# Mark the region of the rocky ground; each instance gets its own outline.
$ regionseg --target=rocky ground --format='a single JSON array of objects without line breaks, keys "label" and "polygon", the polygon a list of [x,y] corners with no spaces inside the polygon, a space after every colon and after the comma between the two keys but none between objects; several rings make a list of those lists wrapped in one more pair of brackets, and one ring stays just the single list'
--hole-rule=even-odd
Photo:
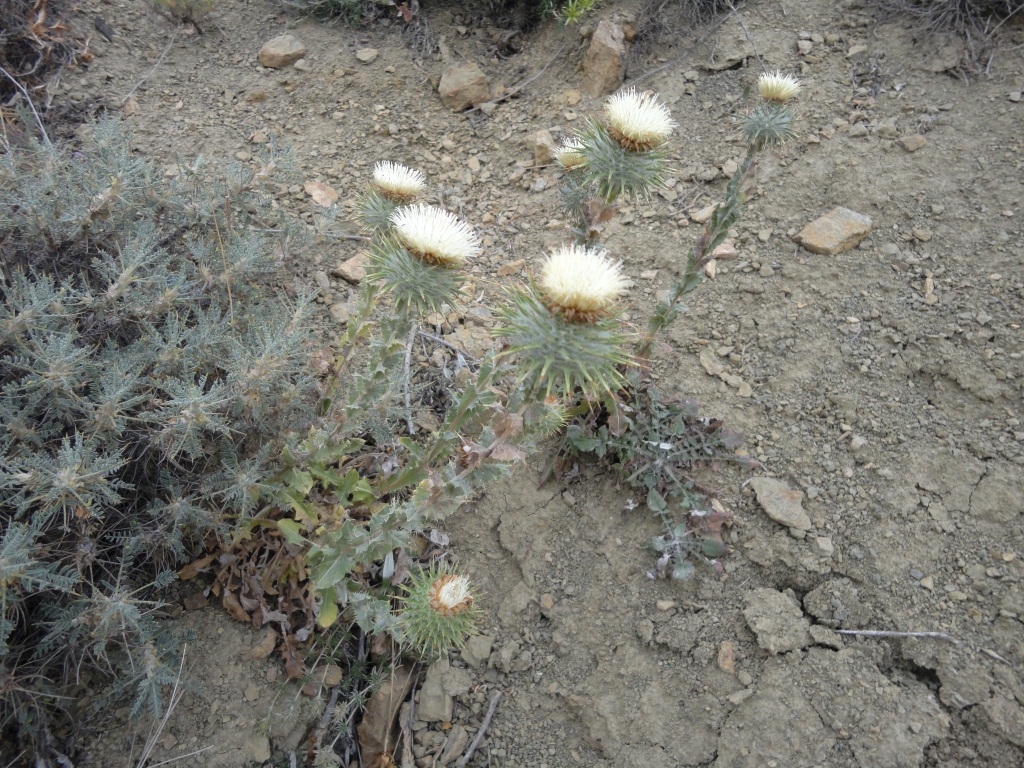
[{"label": "rocky ground", "polygon": [[[753,475],[728,468],[710,478],[736,517],[722,577],[701,571],[689,583],[650,581],[646,542],[658,532],[654,518],[599,467],[584,467],[576,478],[536,487],[544,456],[444,523],[455,554],[481,587],[488,612],[484,636],[429,671],[418,695],[414,755],[418,766],[452,766],[478,728],[495,691],[504,695],[471,766],[846,766],[850,768],[1024,765],[1024,427],[1022,423],[1022,278],[1024,29],[1007,23],[984,76],[965,78],[958,46],[879,21],[860,1],[751,2],[712,25],[685,25],[631,55],[625,79],[660,92],[678,122],[671,185],[651,201],[623,209],[605,239],[632,279],[629,315],[640,322],[672,279],[742,150],[731,121],[762,69],[781,69],[802,78],[800,137],[758,168],[756,196],[734,232],[735,260],[721,262],[668,335],[654,372],[664,391],[689,398],[746,435],[745,450],[761,464]],[[375,161],[388,158],[422,169],[441,202],[477,226],[486,245],[463,316],[438,317],[437,331],[471,350],[486,343],[490,312],[504,284],[523,278],[566,233],[558,218],[557,175],[544,150],[601,108],[581,67],[598,21],[614,19],[636,47],[651,39],[635,2],[607,2],[578,29],[549,23],[532,34],[510,36],[494,22],[431,6],[415,28],[397,20],[353,28],[298,19],[271,0],[222,0],[203,29],[175,28],[135,0],[83,0],[83,20],[101,15],[117,34],[92,38],[93,64],[65,75],[54,102],[70,118],[119,110],[132,128],[136,151],[164,162],[198,153],[248,164],[271,139],[295,149],[303,181],[281,189],[272,203],[313,224],[332,205],[340,234]],[[152,758],[189,766],[284,765],[320,710],[286,684],[261,638],[210,607],[184,611],[178,619],[196,632],[189,651],[203,689],[187,695],[167,724]],[[357,242],[339,238],[290,265],[296,278],[320,289],[324,330],[331,334],[348,315]],[[856,213],[867,234],[849,251],[816,254],[792,238],[836,206]],[[116,711],[98,729],[81,765],[129,765],[147,733],[126,729]],[[468,113],[445,105],[436,87],[451,64],[478,66],[489,90]],[[288,32],[306,48],[296,63],[262,67],[257,55],[266,42]],[[946,636],[911,639],[840,635],[838,630],[924,631]]]}]

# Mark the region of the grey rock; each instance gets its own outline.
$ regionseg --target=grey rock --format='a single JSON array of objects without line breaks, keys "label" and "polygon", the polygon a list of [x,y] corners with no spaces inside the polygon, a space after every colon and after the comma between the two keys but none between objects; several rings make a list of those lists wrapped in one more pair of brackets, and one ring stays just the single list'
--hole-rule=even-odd
[{"label": "grey rock", "polygon": [[442,764],[448,764],[463,754],[468,746],[469,742],[469,735],[466,729],[460,724],[454,725],[449,734],[438,760]]},{"label": "grey rock", "polygon": [[449,668],[448,660],[441,660],[432,665],[428,670],[423,684],[418,693],[416,712],[417,718],[426,722],[450,721],[453,714],[453,698],[445,689],[443,679]]},{"label": "grey rock", "polygon": [[478,635],[470,637],[462,649],[461,654],[463,660],[473,668],[479,668],[485,665],[490,657],[493,644],[493,637],[485,635]]},{"label": "grey rock", "polygon": [[748,594],[743,613],[751,630],[754,632],[761,647],[773,654],[789,652],[809,645],[812,641],[809,631],[810,623],[797,603],[787,595],[772,589],[765,588],[756,590]]}]

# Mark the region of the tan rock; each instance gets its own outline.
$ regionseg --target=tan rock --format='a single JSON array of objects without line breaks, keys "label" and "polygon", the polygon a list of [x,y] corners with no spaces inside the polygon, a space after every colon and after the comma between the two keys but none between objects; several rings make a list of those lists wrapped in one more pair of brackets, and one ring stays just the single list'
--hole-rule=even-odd
[{"label": "tan rock", "polygon": [[613,92],[621,86],[625,70],[626,45],[624,32],[620,26],[607,19],[599,23],[593,35],[583,63],[583,78],[581,87],[584,92],[593,97],[605,95]]},{"label": "tan rock", "polygon": [[900,138],[900,143],[904,150],[908,152],[914,152],[924,147],[928,142],[927,138],[919,134],[914,134]]},{"label": "tan rock", "polygon": [[804,227],[793,239],[808,250],[819,254],[834,255],[855,247],[870,233],[872,224],[869,217],[843,207],[836,208]]},{"label": "tan rock", "polygon": [[304,184],[304,190],[316,203],[322,207],[329,207],[335,203],[339,197],[338,193],[331,187],[321,182],[315,181],[309,181]]},{"label": "tan rock", "polygon": [[554,153],[556,146],[550,131],[546,130],[538,130],[535,135],[534,151],[535,155],[534,159],[536,165],[546,165],[554,162]]},{"label": "tan rock", "polygon": [[332,272],[335,276],[340,277],[350,283],[358,284],[366,277],[366,265],[368,258],[368,254],[364,252],[352,257],[333,269]]},{"label": "tan rock", "polygon": [[809,517],[802,506],[803,492],[789,488],[783,481],[773,478],[757,477],[750,480],[749,484],[756,494],[758,503],[772,519],[790,528],[805,531],[811,530],[812,525]]},{"label": "tan rock", "polygon": [[305,56],[306,50],[304,44],[291,34],[285,34],[274,38],[264,44],[258,55],[259,62],[262,66],[270,68],[282,68],[294,63]]},{"label": "tan rock", "polygon": [[442,74],[438,88],[439,94],[446,107],[455,111],[461,111],[481,104],[488,101],[490,97],[487,79],[483,71],[475,63],[470,62],[452,65],[445,69]]}]

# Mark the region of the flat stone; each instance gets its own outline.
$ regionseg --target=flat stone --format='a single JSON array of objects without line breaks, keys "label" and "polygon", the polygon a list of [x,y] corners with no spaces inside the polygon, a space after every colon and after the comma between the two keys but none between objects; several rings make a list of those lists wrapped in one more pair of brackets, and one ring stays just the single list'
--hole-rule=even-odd
[{"label": "flat stone", "polygon": [[599,97],[613,92],[621,86],[625,70],[626,46],[624,31],[621,27],[610,20],[606,19],[600,22],[593,34],[583,64],[583,75],[581,90],[592,97]]},{"label": "flat stone", "polygon": [[360,62],[368,64],[376,60],[379,54],[378,50],[374,48],[362,48],[357,51],[355,55]]},{"label": "flat stone", "polygon": [[900,138],[900,143],[904,150],[908,152],[914,152],[924,147],[928,142],[927,138],[919,134],[914,134]]},{"label": "flat stone", "polygon": [[872,223],[869,217],[843,207],[837,207],[826,214],[807,225],[799,233],[793,237],[794,241],[813,253],[833,255],[849,250],[859,244],[871,231]]},{"label": "flat stone", "polygon": [[477,64],[470,62],[452,65],[445,69],[439,82],[438,91],[442,101],[446,107],[455,111],[461,111],[481,104],[489,100],[490,94],[486,76]]},{"label": "flat stone", "polygon": [[461,650],[461,655],[464,661],[470,666],[474,668],[479,668],[485,665],[490,657],[493,645],[493,637],[485,635],[476,635],[469,638]]},{"label": "flat stone", "polygon": [[305,56],[306,50],[304,44],[291,34],[283,34],[272,39],[263,45],[259,52],[258,57],[259,62],[262,66],[270,68],[282,68],[294,63]]},{"label": "flat stone", "polygon": [[416,711],[416,717],[425,722],[450,722],[453,714],[453,697],[444,689],[443,678],[449,666],[447,659],[432,664],[428,670],[423,684],[418,695]]},{"label": "flat stone", "polygon": [[711,218],[717,207],[717,203],[703,208],[690,214],[690,218],[697,223],[705,223]]},{"label": "flat stone", "polygon": [[789,488],[784,482],[773,478],[757,477],[750,480],[750,485],[757,495],[757,501],[769,516],[774,520],[788,527],[802,531],[809,531],[812,527],[809,516],[802,507],[803,492]]},{"label": "flat stone", "polygon": [[277,639],[277,633],[272,629],[266,628],[253,644],[250,649],[249,653],[252,658],[257,659],[267,659],[276,647]]},{"label": "flat stone", "polygon": [[369,257],[367,253],[360,253],[344,262],[332,270],[332,274],[343,279],[352,284],[358,284],[366,277],[366,264]]},{"label": "flat stone", "polygon": [[329,312],[332,320],[339,324],[345,324],[350,320],[351,314],[351,309],[347,303],[343,302],[339,302],[329,306]]},{"label": "flat stone", "polygon": [[809,645],[813,641],[809,632],[810,622],[793,599],[781,592],[767,588],[754,590],[748,594],[743,612],[748,625],[757,637],[759,646],[773,654],[789,652]]},{"label": "flat stone", "polygon": [[534,161],[535,165],[547,165],[554,161],[555,142],[549,130],[540,130],[535,133],[534,150]]},{"label": "flat stone", "polygon": [[331,187],[319,181],[309,181],[304,184],[304,190],[319,206],[330,208],[339,198],[338,193]]},{"label": "flat stone", "polygon": [[459,724],[455,724],[451,730],[440,755],[438,759],[438,763],[446,765],[453,762],[457,758],[462,756],[469,744],[469,734],[465,728]]}]

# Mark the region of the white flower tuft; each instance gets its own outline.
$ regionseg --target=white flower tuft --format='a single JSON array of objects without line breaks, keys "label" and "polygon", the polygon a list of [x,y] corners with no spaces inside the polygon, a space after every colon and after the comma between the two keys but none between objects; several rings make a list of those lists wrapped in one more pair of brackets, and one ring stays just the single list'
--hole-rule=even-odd
[{"label": "white flower tuft", "polygon": [[447,576],[438,581],[442,582],[437,590],[437,602],[440,606],[449,611],[456,610],[471,600],[469,580],[463,576]]},{"label": "white flower tuft", "polygon": [[384,195],[402,200],[409,200],[421,193],[425,185],[425,178],[421,172],[390,161],[381,161],[375,164],[373,173],[374,181]]},{"label": "white flower tuft", "polygon": [[758,89],[761,96],[768,101],[783,103],[796,96],[801,87],[799,81],[791,75],[784,75],[779,71],[768,73],[762,73],[758,81]]},{"label": "white flower tuft", "polygon": [[572,318],[584,320],[608,311],[626,287],[626,279],[621,270],[621,262],[613,262],[602,252],[577,245],[564,245],[553,251],[543,266],[540,281],[540,287],[545,297],[556,307],[564,311]]},{"label": "white flower tuft", "polygon": [[671,118],[668,108],[658,100],[657,95],[650,92],[639,93],[633,88],[612,95],[606,104],[605,111],[607,124],[614,138],[631,150],[646,150],[659,146],[667,140],[676,124]]},{"label": "white flower tuft", "polygon": [[390,217],[398,239],[414,255],[433,264],[445,266],[461,265],[468,259],[477,255],[480,250],[478,238],[468,225],[447,211],[427,204],[399,207]]},{"label": "white flower tuft", "polygon": [[555,149],[554,154],[556,160],[563,168],[570,169],[578,167],[584,164],[587,161],[582,152],[584,145],[580,140],[575,138],[563,141],[561,146]]}]

